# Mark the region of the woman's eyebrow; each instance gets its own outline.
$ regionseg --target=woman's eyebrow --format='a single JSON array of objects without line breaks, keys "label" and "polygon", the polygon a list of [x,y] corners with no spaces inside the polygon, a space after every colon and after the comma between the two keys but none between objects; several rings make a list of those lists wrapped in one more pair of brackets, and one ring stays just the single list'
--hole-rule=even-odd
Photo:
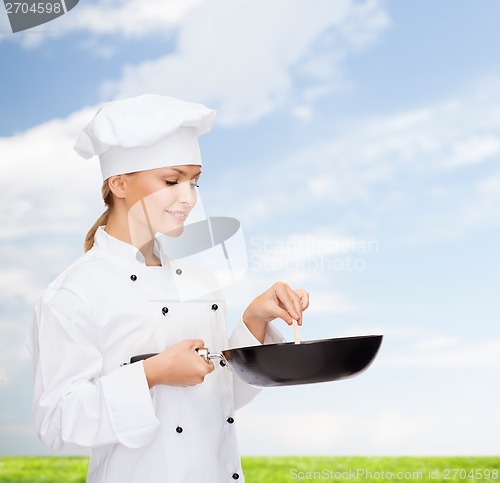
[{"label": "woman's eyebrow", "polygon": [[[166,168],[168,170],[173,170],[178,172],[179,174],[186,175],[186,172],[181,169],[172,167]],[[201,174],[201,170],[197,173],[193,174],[193,177],[197,176]]]}]

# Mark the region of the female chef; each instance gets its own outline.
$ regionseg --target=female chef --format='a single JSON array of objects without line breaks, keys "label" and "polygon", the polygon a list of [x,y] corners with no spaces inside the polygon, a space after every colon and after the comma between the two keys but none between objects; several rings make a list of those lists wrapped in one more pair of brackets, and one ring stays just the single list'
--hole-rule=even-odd
[{"label": "female chef", "polygon": [[[226,333],[225,305],[218,292],[189,301],[179,301],[175,283],[181,276],[189,286],[191,274],[161,266],[155,250],[155,233],[182,232],[185,221],[196,202],[196,187],[202,169],[197,136],[210,130],[216,112],[201,105],[162,96],[147,95],[105,104],[82,132],[75,145],[75,150],[84,157],[99,156],[104,182],[102,192],[107,209],[87,235],[85,253],[48,286],[37,303],[28,345],[34,368],[34,408],[36,429],[43,443],[54,449],[92,448],[87,481],[95,483],[192,482],[223,483],[243,479],[235,432],[235,410],[250,401],[259,391],[233,376],[228,369],[205,361],[195,350],[206,346],[217,352],[226,348],[283,341],[281,334],[268,323],[278,317],[290,325],[293,317],[301,323],[302,313],[308,306],[308,293],[302,289],[292,290],[286,283],[277,283],[250,303],[228,340]],[[155,352],[159,355],[136,363],[121,365],[133,355]]]}]

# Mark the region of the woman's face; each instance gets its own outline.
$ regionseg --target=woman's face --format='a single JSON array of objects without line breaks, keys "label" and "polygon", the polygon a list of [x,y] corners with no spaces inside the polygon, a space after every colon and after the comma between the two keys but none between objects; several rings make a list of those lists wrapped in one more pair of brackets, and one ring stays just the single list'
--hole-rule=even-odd
[{"label": "woman's face", "polygon": [[196,203],[197,197],[196,189],[198,180],[201,173],[201,167],[197,165],[179,165],[137,172],[125,176],[125,199],[129,212],[129,227],[141,230],[147,228],[152,236],[158,232],[165,233],[171,236],[179,236],[183,230],[184,223]]}]

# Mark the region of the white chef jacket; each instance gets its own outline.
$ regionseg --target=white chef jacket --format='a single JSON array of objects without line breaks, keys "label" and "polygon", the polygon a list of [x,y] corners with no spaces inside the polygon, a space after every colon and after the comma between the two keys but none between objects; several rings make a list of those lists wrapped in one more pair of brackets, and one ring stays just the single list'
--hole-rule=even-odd
[{"label": "white chef jacket", "polygon": [[[231,347],[258,345],[258,341],[240,320],[228,341],[226,333],[226,304],[217,294],[187,302],[178,302],[173,277],[191,277],[189,270],[171,272],[165,267],[146,266],[141,253],[133,246],[108,235],[101,226],[96,233],[94,247],[65,270],[43,293],[35,308],[35,314],[27,342],[34,369],[34,409],[36,430],[44,444],[54,449],[70,449],[75,446],[92,448],[87,483],[166,483],[197,482],[216,483],[244,481],[235,432],[235,409],[249,402],[259,391],[231,374],[230,370],[216,363],[214,371],[206,376],[204,382],[192,387],[156,386],[149,389],[142,362],[120,366],[134,355],[161,351],[184,339],[202,339],[213,353]],[[268,326],[265,343],[282,342],[283,338],[275,328]]]}]

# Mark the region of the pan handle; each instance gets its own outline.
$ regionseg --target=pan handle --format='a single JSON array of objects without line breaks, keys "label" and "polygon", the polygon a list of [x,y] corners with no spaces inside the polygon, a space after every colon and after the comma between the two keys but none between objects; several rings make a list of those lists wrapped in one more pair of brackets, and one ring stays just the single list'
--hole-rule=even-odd
[{"label": "pan handle", "polygon": [[[224,357],[221,353],[210,353],[209,348],[204,348],[200,349],[196,349],[196,352],[208,363],[213,359],[220,359],[220,365],[224,367],[227,363]],[[147,353],[149,354],[144,354],[133,356],[130,360],[130,364],[152,357],[159,353]],[[122,366],[127,364],[125,362]]]},{"label": "pan handle", "polygon": [[144,360],[154,356],[158,355],[158,353],[149,353],[147,354],[143,354],[134,356],[130,358],[130,361],[131,362],[122,364],[123,365],[131,364],[137,362],[141,360]]},{"label": "pan handle", "polygon": [[225,358],[222,353],[210,353],[209,349],[207,348],[203,348],[201,349],[196,349],[196,350],[201,357],[208,363],[213,359],[219,359],[219,363],[223,367],[227,365]]}]

